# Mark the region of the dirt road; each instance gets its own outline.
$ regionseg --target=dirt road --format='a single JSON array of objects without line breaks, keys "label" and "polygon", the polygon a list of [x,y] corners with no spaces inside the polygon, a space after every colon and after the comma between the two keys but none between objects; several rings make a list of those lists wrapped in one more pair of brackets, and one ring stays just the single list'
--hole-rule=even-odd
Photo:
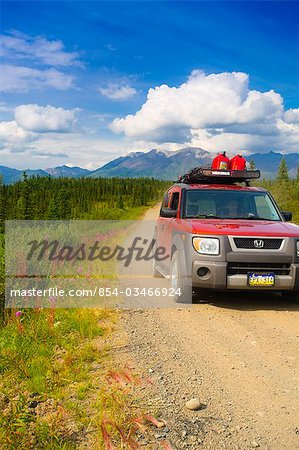
[{"label": "dirt road", "polygon": [[[167,439],[174,449],[245,449],[258,448],[270,450],[299,449],[299,369],[298,365],[299,351],[299,304],[289,303],[276,294],[228,294],[214,294],[206,304],[197,304],[182,308],[178,304],[171,308],[129,310],[122,313],[121,324],[126,331],[130,356],[136,366],[148,372],[155,383],[155,392],[150,391],[145,402],[152,411],[160,411],[162,418],[166,420],[167,426],[156,434],[157,441]],[[203,405],[199,411],[189,411],[184,404],[192,397],[198,397]],[[156,209],[149,212],[146,218],[152,219],[157,213]],[[145,448],[153,448],[145,441]]]}]

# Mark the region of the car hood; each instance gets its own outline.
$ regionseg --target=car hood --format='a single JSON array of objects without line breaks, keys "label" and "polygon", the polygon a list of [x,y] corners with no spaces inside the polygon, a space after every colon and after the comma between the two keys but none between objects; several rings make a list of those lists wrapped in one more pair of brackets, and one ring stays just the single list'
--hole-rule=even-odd
[{"label": "car hood", "polygon": [[189,224],[193,234],[220,235],[264,236],[299,237],[299,226],[292,223],[260,220],[237,220],[221,219],[223,220],[215,219],[188,219]]}]

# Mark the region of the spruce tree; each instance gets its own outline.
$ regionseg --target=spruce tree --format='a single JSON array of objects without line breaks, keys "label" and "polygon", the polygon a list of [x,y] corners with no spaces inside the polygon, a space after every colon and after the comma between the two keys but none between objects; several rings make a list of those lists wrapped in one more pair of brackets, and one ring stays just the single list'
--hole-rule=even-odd
[{"label": "spruce tree", "polygon": [[58,193],[57,199],[58,219],[63,220],[69,220],[71,217],[70,196],[70,193],[64,188]]},{"label": "spruce tree", "polygon": [[55,197],[53,197],[50,201],[47,210],[46,215],[46,219],[49,220],[58,220],[59,218],[59,212],[57,203]]},{"label": "spruce tree", "polygon": [[283,157],[278,168],[277,174],[277,178],[276,178],[278,182],[288,182],[289,180],[288,169],[286,161],[284,157]]},{"label": "spruce tree", "polygon": [[31,217],[30,198],[30,190],[29,181],[26,172],[24,172],[23,175],[23,181],[17,184],[20,186],[19,195],[16,203],[16,207],[17,213],[16,215],[18,220],[29,220],[33,217]]},{"label": "spruce tree", "polygon": [[125,210],[123,199],[121,195],[119,195],[117,204],[117,208],[123,210]]},{"label": "spruce tree", "polygon": [[16,219],[20,220],[24,220],[25,216],[24,210],[25,212],[24,199],[22,195],[18,198],[16,206]]}]

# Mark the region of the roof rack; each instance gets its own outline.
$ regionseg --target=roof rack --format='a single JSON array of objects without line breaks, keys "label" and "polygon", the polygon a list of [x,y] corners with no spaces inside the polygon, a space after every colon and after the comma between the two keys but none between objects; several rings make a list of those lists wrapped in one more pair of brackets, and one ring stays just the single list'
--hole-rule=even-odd
[{"label": "roof rack", "polygon": [[260,170],[218,170],[207,168],[196,167],[187,173],[179,176],[178,183],[183,183],[192,184],[190,183],[213,184],[217,183],[224,184],[233,184],[237,183],[244,182],[249,186],[250,181],[260,178]]}]

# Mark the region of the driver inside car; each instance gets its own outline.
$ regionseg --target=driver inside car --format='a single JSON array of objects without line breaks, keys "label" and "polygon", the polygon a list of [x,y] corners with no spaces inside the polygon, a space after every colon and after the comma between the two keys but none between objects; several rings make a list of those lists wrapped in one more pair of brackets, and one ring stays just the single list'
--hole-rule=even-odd
[{"label": "driver inside car", "polygon": [[243,207],[242,203],[236,200],[232,199],[229,203],[224,206],[220,206],[218,210],[218,215],[221,217],[234,218],[243,217],[245,213],[244,207]]}]

